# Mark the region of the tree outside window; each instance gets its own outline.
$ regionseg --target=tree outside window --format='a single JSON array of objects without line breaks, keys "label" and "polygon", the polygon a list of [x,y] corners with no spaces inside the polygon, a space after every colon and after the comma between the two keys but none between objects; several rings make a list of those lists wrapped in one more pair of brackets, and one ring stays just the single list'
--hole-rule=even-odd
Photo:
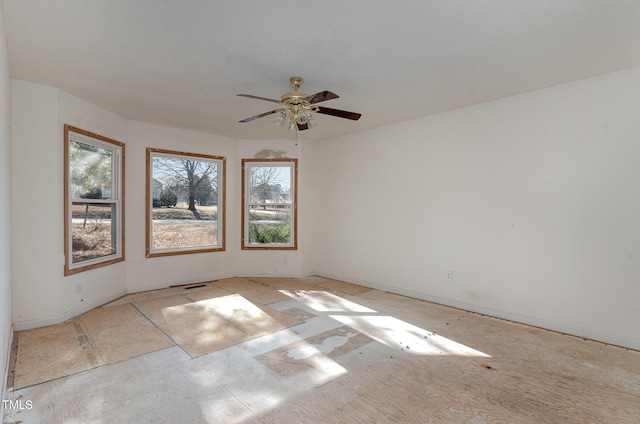
[{"label": "tree outside window", "polygon": [[224,250],[224,198],[225,158],[207,155],[148,148],[147,153],[147,244],[146,253],[148,257]]}]

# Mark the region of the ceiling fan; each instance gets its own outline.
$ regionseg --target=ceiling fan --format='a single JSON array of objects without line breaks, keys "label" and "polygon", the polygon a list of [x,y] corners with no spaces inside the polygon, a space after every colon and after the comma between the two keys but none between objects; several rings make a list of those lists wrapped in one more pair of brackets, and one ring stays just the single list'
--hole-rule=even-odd
[{"label": "ceiling fan", "polygon": [[280,104],[282,107],[241,120],[240,123],[246,123],[262,117],[274,114],[279,114],[275,121],[276,124],[282,125],[287,121],[289,130],[306,130],[315,125],[313,118],[313,113],[319,113],[352,120],[358,120],[362,114],[319,106],[315,104],[321,102],[338,98],[339,96],[327,90],[311,95],[298,90],[303,83],[303,79],[299,77],[291,77],[289,80],[294,91],[283,94],[280,100],[271,99],[247,94],[237,94],[237,96],[252,98]]}]

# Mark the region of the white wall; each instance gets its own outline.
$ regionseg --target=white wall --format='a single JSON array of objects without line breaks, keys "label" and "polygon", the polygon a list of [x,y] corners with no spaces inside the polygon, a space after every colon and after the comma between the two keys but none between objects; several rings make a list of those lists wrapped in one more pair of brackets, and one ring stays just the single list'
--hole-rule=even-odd
[{"label": "white wall", "polygon": [[[129,292],[148,290],[173,285],[207,281],[234,276],[236,272],[236,257],[239,246],[239,231],[238,205],[240,197],[235,189],[239,175],[239,166],[236,159],[236,143],[234,139],[196,132],[130,121],[129,126],[129,141],[127,148],[126,181],[127,198],[126,202],[127,242],[127,284]],[[145,207],[146,147],[226,157],[226,203],[226,250],[222,252],[212,252],[193,254],[145,258]]]},{"label": "white wall", "polygon": [[[640,285],[637,280],[640,273],[640,191],[636,189],[640,176],[640,120],[640,68],[542,90],[340,138],[315,142],[305,156],[310,157],[316,193],[310,219],[324,224],[314,234],[313,267],[320,273],[403,293],[640,349]],[[446,281],[446,272],[452,270],[453,282]]]},{"label": "white wall", "polygon": [[[12,251],[13,287],[13,319],[16,329],[29,328],[59,322],[126,292],[126,266],[121,263],[65,277],[63,273],[64,258],[63,251],[63,127],[65,123],[127,143],[127,120],[54,88],[13,79],[13,247]],[[76,295],[75,284],[81,282],[82,292]]]},{"label": "white wall", "polygon": [[[7,52],[7,42],[3,4],[0,2],[0,380],[0,396],[4,400],[5,386],[8,369],[8,360],[12,334],[11,305],[11,210],[12,196],[11,129],[11,84]],[[3,404],[0,408],[0,417],[3,417]]]}]

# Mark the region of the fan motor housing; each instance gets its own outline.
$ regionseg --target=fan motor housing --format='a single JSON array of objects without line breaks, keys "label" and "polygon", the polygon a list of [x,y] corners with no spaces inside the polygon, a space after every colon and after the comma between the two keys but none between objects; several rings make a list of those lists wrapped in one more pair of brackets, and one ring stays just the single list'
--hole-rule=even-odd
[{"label": "fan motor housing", "polygon": [[305,98],[309,96],[307,93],[295,91],[296,92],[290,92],[286,93],[281,96],[281,101],[285,103],[295,104],[299,103]]},{"label": "fan motor housing", "polygon": [[307,93],[301,92],[298,91],[304,80],[299,77],[290,77],[290,83],[294,91],[286,93],[281,96],[281,102],[289,104],[300,104],[303,99],[309,96]]}]

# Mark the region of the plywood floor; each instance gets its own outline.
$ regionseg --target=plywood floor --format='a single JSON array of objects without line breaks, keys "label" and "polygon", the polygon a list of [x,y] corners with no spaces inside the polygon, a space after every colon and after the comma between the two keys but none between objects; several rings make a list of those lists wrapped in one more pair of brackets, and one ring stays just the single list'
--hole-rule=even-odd
[{"label": "plywood floor", "polygon": [[640,423],[640,352],[623,349],[324,278],[312,277],[304,279],[238,278],[216,281],[193,288],[179,287],[130,295],[62,324],[17,333],[18,347],[6,397],[23,408],[8,409],[3,423],[289,423]]}]

